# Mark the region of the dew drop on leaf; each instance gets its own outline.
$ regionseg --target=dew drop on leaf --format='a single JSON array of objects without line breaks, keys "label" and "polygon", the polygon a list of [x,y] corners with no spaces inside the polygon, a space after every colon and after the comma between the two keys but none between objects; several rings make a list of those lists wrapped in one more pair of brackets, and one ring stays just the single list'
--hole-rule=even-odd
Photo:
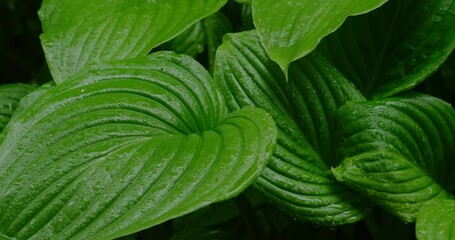
[{"label": "dew drop on leaf", "polygon": [[378,121],[377,124],[378,127],[382,129],[386,128],[385,127],[385,123],[381,121]]}]

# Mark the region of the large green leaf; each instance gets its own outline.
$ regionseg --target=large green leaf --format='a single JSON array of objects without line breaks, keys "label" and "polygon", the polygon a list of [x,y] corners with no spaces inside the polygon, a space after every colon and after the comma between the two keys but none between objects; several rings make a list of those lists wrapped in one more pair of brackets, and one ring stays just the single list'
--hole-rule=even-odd
[{"label": "large green leaf", "polygon": [[422,207],[417,216],[416,227],[416,237],[420,240],[452,240],[455,235],[455,201],[451,200],[445,200],[441,201],[437,201],[426,205]]},{"label": "large green leaf", "polygon": [[15,112],[20,100],[26,95],[35,89],[35,85],[24,84],[19,83],[15,84],[5,84],[0,86],[0,132],[3,130],[13,114]]},{"label": "large green leaf", "polygon": [[390,1],[380,8],[370,13],[347,20],[340,29],[326,38],[321,44],[321,48],[325,48],[326,56],[331,56],[332,60],[348,79],[355,83],[358,88],[368,97],[377,98],[389,96],[413,87],[424,80],[440,66],[455,47],[455,0],[416,1],[412,0],[401,0],[399,1]]},{"label": "large green leaf", "polygon": [[317,45],[321,39],[338,28],[348,16],[362,14],[378,7],[388,0],[374,0],[364,1],[350,0],[338,1],[316,0],[289,0],[285,1],[267,0],[253,0],[252,3],[254,24],[270,58],[279,64],[286,74],[290,62],[298,59],[310,53]]},{"label": "large green leaf", "polygon": [[274,149],[276,139],[276,129],[272,117],[262,110],[255,108],[246,108],[225,116],[225,106],[219,89],[206,70],[191,58],[168,53],[158,53],[149,57],[125,61],[108,62],[94,66],[77,75],[72,79],[55,87],[45,88],[25,99],[23,111],[14,116],[4,133],[4,141],[0,148],[0,233],[11,238],[20,239],[108,239],[135,232],[198,209],[209,204],[236,196],[252,182],[264,168]]},{"label": "large green leaf", "polygon": [[448,104],[436,98],[426,95],[414,93],[410,93],[393,98],[359,103],[349,103],[339,109],[339,120],[341,144],[339,151],[342,164],[333,171],[338,180],[350,185],[362,192],[406,222],[414,221],[419,208],[427,202],[450,197],[448,193],[455,189],[455,167],[453,163],[455,156],[453,150],[455,146],[455,110]]},{"label": "large green leaf", "polygon": [[44,0],[39,13],[43,27],[42,43],[50,69],[56,82],[61,83],[88,64],[99,60],[114,59],[121,59],[139,56],[144,56],[154,47],[174,37],[200,19],[216,11],[225,4],[227,0],[119,0],[115,1],[107,0]]},{"label": "large green leaf", "polygon": [[338,225],[356,221],[364,216],[368,209],[367,204],[354,193],[334,180],[330,174],[330,167],[336,164],[335,160],[333,140],[334,114],[338,107],[349,100],[364,100],[359,92],[318,53],[314,53],[290,66],[288,84],[278,65],[268,58],[254,30],[242,33],[226,35],[225,41],[218,50],[215,65],[215,79],[221,82],[231,112],[246,106],[257,106],[265,109],[273,115],[278,127],[278,145],[266,169],[254,185],[289,214],[303,220],[322,225]]}]

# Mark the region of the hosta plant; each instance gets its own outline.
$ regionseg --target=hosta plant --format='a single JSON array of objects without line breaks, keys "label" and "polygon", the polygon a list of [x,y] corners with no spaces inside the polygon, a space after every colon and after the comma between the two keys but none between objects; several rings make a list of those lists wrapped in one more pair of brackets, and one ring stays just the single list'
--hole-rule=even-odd
[{"label": "hosta plant", "polygon": [[108,0],[44,0],[38,13],[42,27],[41,42],[50,74],[45,84],[6,84],[0,87],[1,134],[0,139],[0,239],[298,239],[306,235],[318,239],[450,239],[454,225],[455,135],[455,111],[451,104],[455,93],[453,50],[455,46],[455,0],[346,1],[294,0],[289,1],[163,0],[112,1]]}]

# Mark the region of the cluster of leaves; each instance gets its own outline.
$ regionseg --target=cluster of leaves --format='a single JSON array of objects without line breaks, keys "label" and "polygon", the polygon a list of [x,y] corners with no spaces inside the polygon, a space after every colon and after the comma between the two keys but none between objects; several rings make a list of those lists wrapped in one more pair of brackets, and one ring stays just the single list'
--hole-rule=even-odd
[{"label": "cluster of leaves", "polygon": [[296,0],[283,1],[261,0],[244,1],[210,0],[140,0],[134,1],[86,0],[44,0],[39,13],[43,31],[41,42],[53,80],[43,85],[14,84],[1,86],[0,186],[0,239],[146,239],[150,237],[166,239],[283,239],[310,234],[316,239],[357,239],[367,228],[375,239],[413,238],[414,230],[403,223],[416,222],[415,236],[420,239],[450,239],[455,217],[454,186],[455,174],[455,110],[447,101],[454,103],[455,88],[454,57],[450,55],[455,47],[455,0],[350,1]]}]

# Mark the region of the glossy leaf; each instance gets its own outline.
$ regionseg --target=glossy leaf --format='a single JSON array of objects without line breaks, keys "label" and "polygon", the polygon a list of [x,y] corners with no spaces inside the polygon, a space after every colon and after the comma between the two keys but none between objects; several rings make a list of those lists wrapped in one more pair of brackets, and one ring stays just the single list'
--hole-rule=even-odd
[{"label": "glossy leaf", "polygon": [[294,61],[310,53],[318,44],[321,39],[338,28],[348,16],[356,15],[368,12],[378,7],[388,0],[377,0],[361,1],[351,0],[337,1],[315,0],[290,0],[286,1],[266,0],[253,0],[252,3],[254,24],[270,58],[279,64],[286,74],[290,62]]},{"label": "glossy leaf", "polygon": [[325,49],[326,56],[331,56],[332,60],[348,79],[355,83],[358,88],[368,97],[373,98],[387,97],[412,88],[429,77],[444,61],[455,47],[455,0],[416,1],[407,0],[390,1],[380,8],[368,14],[348,19],[339,30],[327,37],[320,46]]},{"label": "glossy leaf", "polygon": [[255,106],[263,108],[273,115],[278,127],[278,145],[266,168],[254,185],[273,202],[289,214],[302,220],[317,224],[333,226],[358,221],[368,210],[368,202],[364,202],[352,191],[332,179],[329,168],[336,164],[333,143],[334,112],[337,108],[349,100],[364,100],[359,92],[318,53],[314,53],[290,65],[288,84],[278,65],[268,58],[254,30],[242,33],[226,35],[224,43],[218,50],[214,78],[221,83],[227,100],[229,109],[233,111],[246,106]]},{"label": "glossy leaf", "polygon": [[16,110],[17,106],[19,105],[19,101],[26,95],[34,90],[35,86],[33,85],[17,83],[18,84],[8,84],[0,85],[0,132],[3,130]]},{"label": "glossy leaf", "polygon": [[455,234],[455,201],[451,200],[445,200],[443,201],[437,201],[433,203],[428,204],[422,207],[417,216],[416,229],[416,237],[420,240],[451,240]]},{"label": "glossy leaf", "polygon": [[265,111],[255,108],[245,108],[225,116],[224,103],[218,87],[211,79],[207,71],[191,58],[168,53],[158,53],[148,57],[125,61],[107,62],[91,67],[72,79],[55,87],[45,88],[25,99],[24,106],[27,110],[15,115],[4,132],[4,141],[0,148],[0,233],[11,238],[25,239],[110,239],[138,231],[190,212],[210,204],[236,196],[252,182],[264,168],[274,148],[276,131],[273,120]]},{"label": "glossy leaf", "polygon": [[61,83],[89,64],[101,60],[130,58],[140,56],[145,56],[154,47],[174,37],[199,20],[215,12],[225,4],[227,0],[137,0],[133,1],[87,0],[80,1],[64,0],[44,0],[39,13],[44,32],[41,39],[49,67],[56,82]]},{"label": "glossy leaf", "polygon": [[406,222],[413,222],[420,207],[428,202],[450,197],[448,193],[455,190],[455,168],[453,164],[455,143],[455,111],[449,104],[430,96],[415,93],[411,93],[393,98],[359,103],[350,103],[340,108],[339,113],[340,139],[340,159],[344,159],[339,167],[332,169],[338,180],[347,184],[370,197],[375,201]]}]

